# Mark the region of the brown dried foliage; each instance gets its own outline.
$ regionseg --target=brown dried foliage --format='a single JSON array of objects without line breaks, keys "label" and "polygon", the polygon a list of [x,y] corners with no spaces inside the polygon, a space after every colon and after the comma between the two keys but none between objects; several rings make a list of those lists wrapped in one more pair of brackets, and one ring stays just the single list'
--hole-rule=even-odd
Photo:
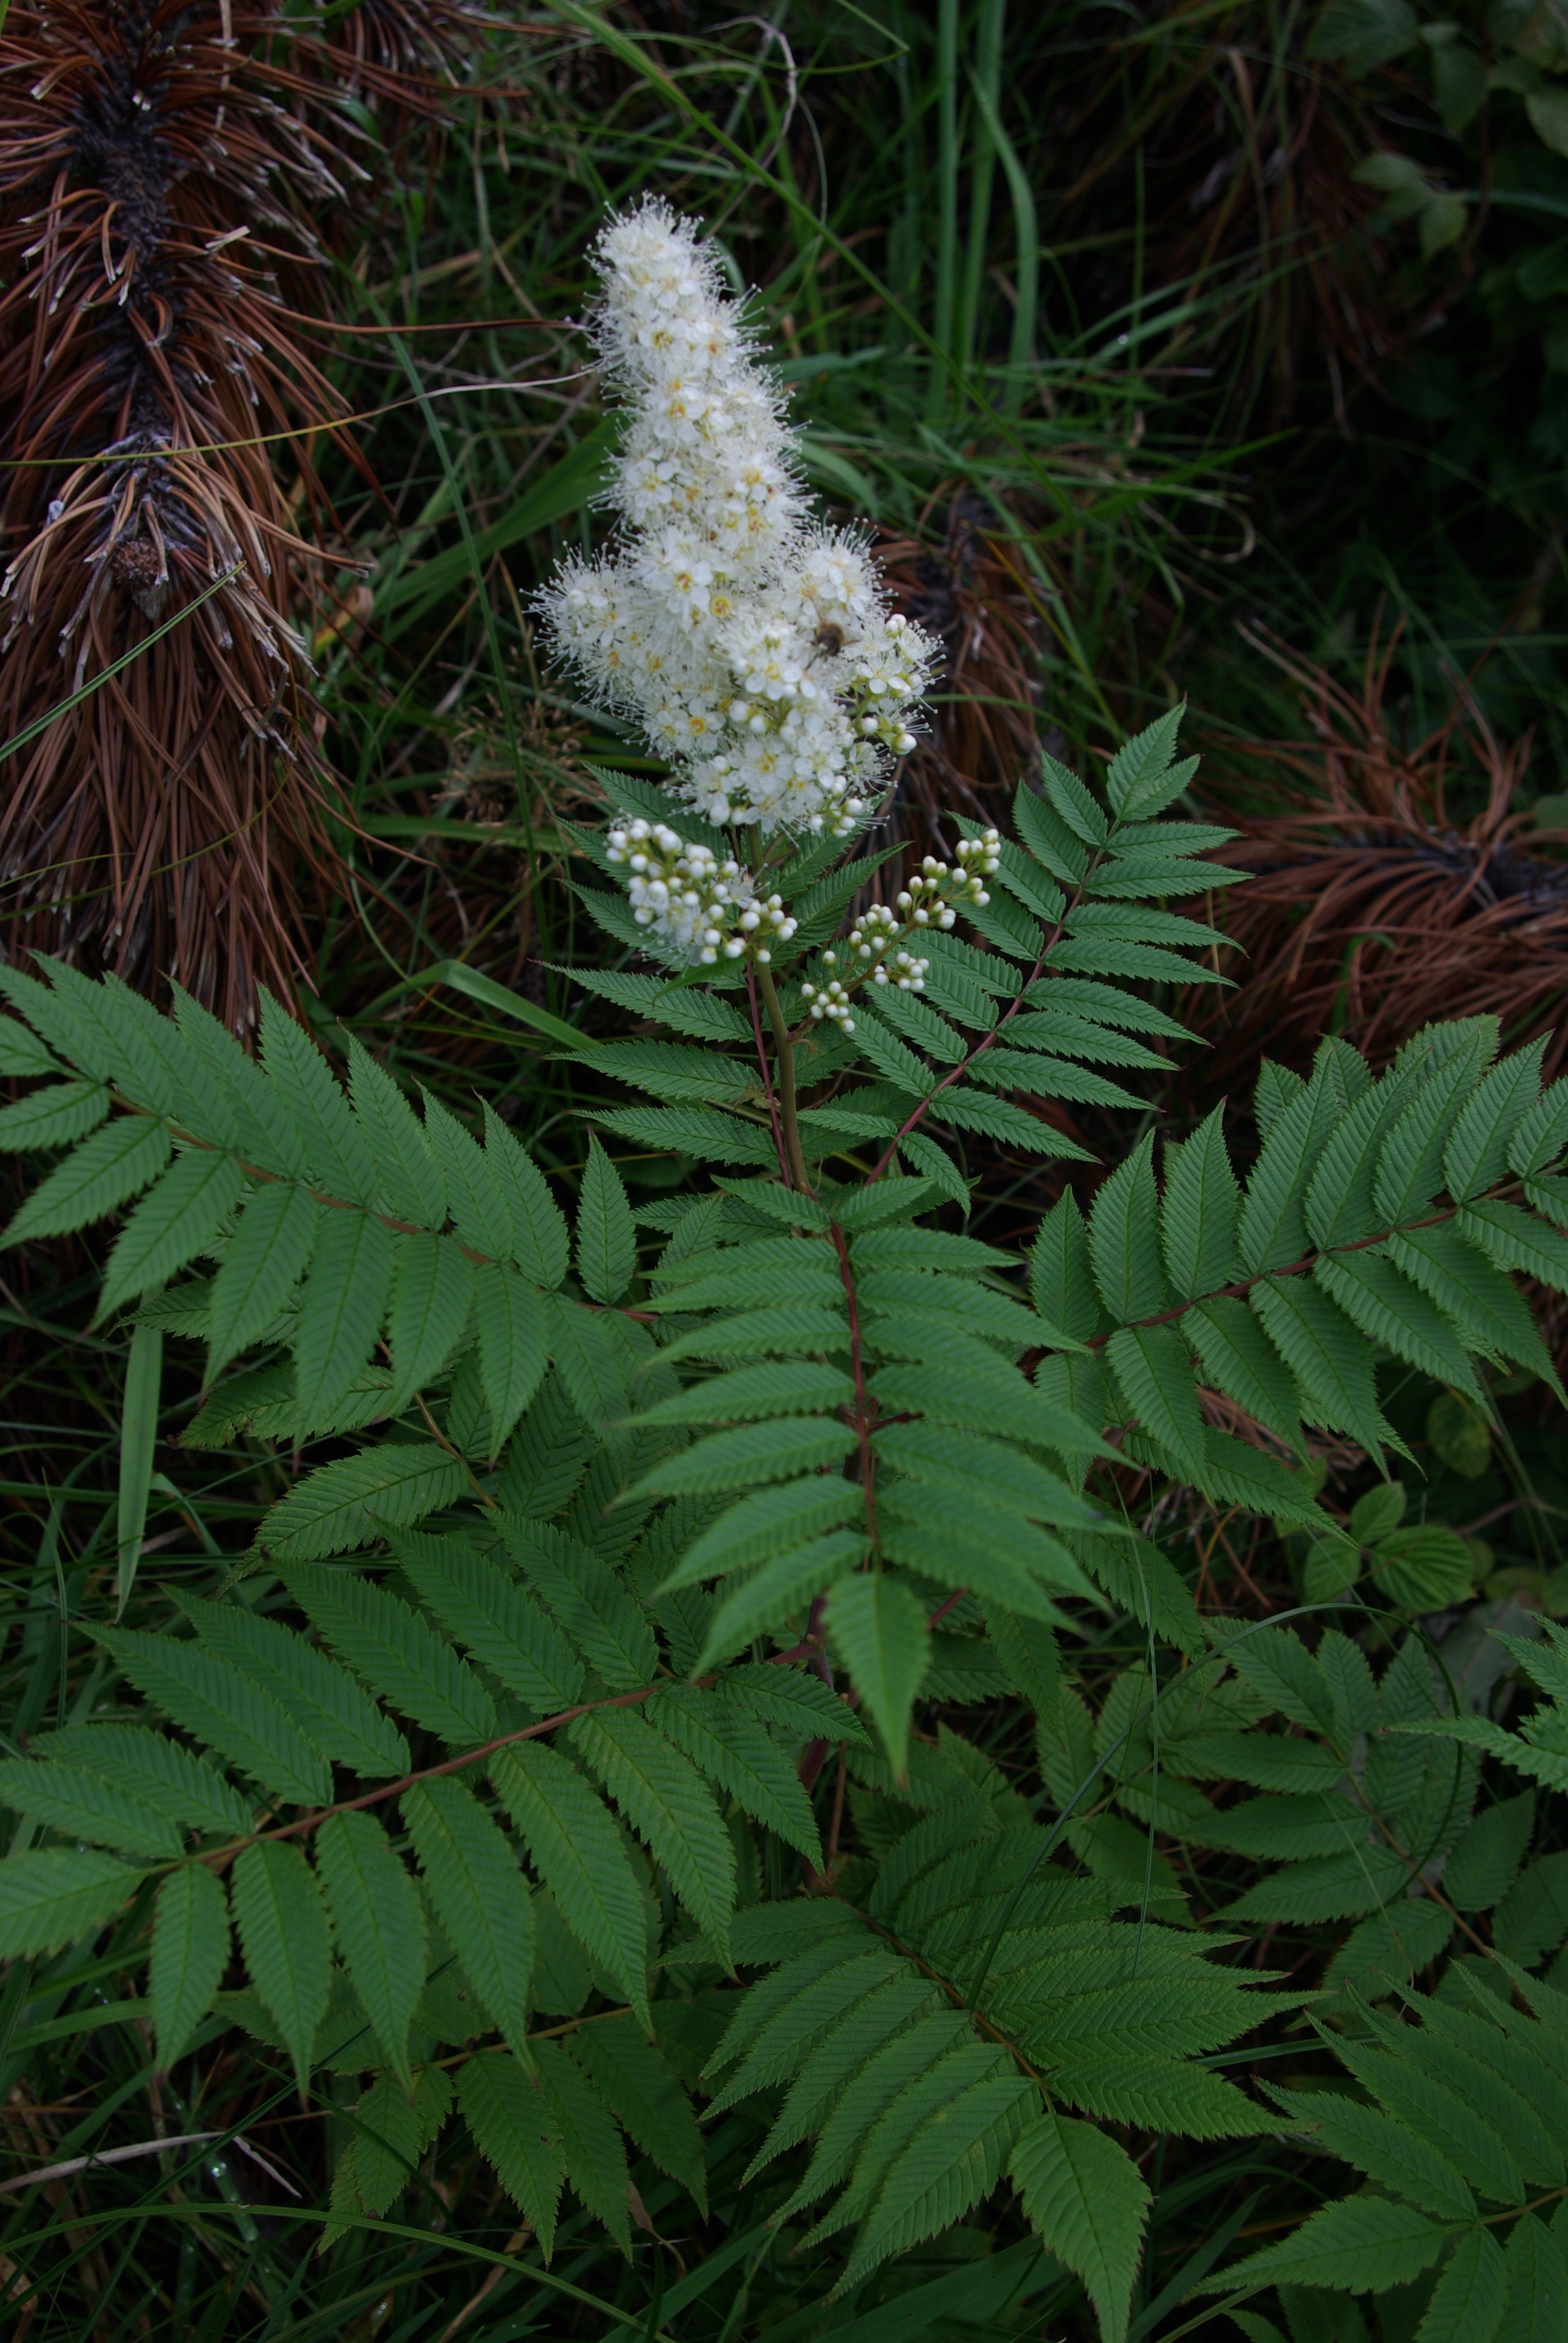
[{"label": "brown dried foliage", "polygon": [[[1191,1071],[1206,1088],[1248,1088],[1262,1052],[1303,1064],[1324,1032],[1336,1030],[1378,1065],[1430,1020],[1496,1013],[1511,1046],[1553,1031],[1568,982],[1568,867],[1557,857],[1568,836],[1529,829],[1513,802],[1527,765],[1531,741],[1500,744],[1462,686],[1441,725],[1424,738],[1403,745],[1387,701],[1397,637],[1382,648],[1373,641],[1357,690],[1260,642],[1301,688],[1311,741],[1257,744],[1245,753],[1270,767],[1265,810],[1235,809],[1259,797],[1254,779],[1224,789],[1219,811],[1242,832],[1218,858],[1254,875],[1226,896],[1223,923],[1238,950],[1224,963],[1238,990],[1218,999],[1211,989],[1189,1000],[1185,1011],[1214,1041]],[[1548,1043],[1548,1071],[1560,1069],[1568,1035],[1558,1031]],[[1461,793],[1483,801],[1467,820],[1450,810]]]},{"label": "brown dried foliage", "polygon": [[[286,615],[333,525],[306,452],[306,434],[337,423],[345,407],[300,337],[327,284],[322,222],[369,177],[337,100],[348,85],[407,116],[427,111],[437,84],[407,76],[462,15],[439,0],[420,19],[387,0],[339,20],[330,44],[287,36],[280,5],[154,0],[13,0],[0,45],[0,397],[8,462],[0,492],[10,618],[0,683],[0,739],[9,739],[83,686],[97,686],[15,756],[0,816],[0,905],[8,951],[55,950],[146,984],[172,975],[236,1023],[248,1021],[258,979],[288,993],[302,968],[297,871],[329,884],[335,865],[323,817],[328,791],[306,643]],[[185,610],[186,618],[153,644],[156,628]]]}]

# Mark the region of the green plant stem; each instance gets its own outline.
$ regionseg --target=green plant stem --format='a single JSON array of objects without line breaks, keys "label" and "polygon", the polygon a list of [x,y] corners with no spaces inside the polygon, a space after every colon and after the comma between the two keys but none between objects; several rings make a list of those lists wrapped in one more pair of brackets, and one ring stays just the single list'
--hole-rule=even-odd
[{"label": "green plant stem", "polygon": [[792,1182],[803,1192],[810,1193],[812,1185],[805,1162],[799,1130],[792,1042],[769,968],[758,964],[757,979],[775,1044],[779,1114]]}]

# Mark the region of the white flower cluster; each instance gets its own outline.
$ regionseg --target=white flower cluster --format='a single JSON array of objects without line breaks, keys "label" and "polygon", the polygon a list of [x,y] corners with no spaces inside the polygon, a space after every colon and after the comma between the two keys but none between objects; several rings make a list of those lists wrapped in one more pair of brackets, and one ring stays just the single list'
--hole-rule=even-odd
[{"label": "white flower cluster", "polygon": [[779,894],[759,898],[749,876],[733,859],[720,862],[708,846],[685,840],[668,825],[624,818],[607,833],[608,860],[628,868],[628,893],[637,924],[652,930],[664,955],[691,964],[713,964],[721,957],[733,960],[748,955],[764,966],[770,960],[770,943],[789,940],[799,923],[786,912]]},{"label": "white flower cluster", "polygon": [[610,493],[622,524],[610,551],[593,563],[574,556],[562,564],[539,603],[556,648],[600,703],[635,718],[654,748],[676,767],[671,790],[712,820],[847,835],[880,788],[890,759],[915,747],[909,722],[931,671],[937,645],[888,609],[880,583],[860,543],[812,525],[808,501],[791,471],[792,446],[778,397],[753,354],[716,261],[689,224],[652,199],[610,223],[595,247],[605,288],[592,319],[606,374],[629,397],[630,414]]}]

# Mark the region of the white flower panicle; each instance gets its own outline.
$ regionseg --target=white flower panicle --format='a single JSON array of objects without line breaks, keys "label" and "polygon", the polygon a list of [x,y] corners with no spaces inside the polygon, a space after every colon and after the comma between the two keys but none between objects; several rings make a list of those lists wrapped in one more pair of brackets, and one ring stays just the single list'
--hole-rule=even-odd
[{"label": "white flower panicle", "polygon": [[607,835],[608,860],[628,870],[628,893],[637,924],[653,930],[661,951],[690,964],[709,964],[747,956],[766,966],[770,959],[770,943],[789,940],[799,923],[787,913],[778,893],[759,899],[749,876],[733,859],[720,861],[706,845],[685,840],[668,825],[624,817]]},{"label": "white flower panicle", "polygon": [[675,770],[669,789],[710,821],[847,835],[880,789],[890,760],[916,746],[910,725],[932,669],[937,645],[888,608],[883,588],[861,543],[818,526],[792,468],[794,449],[778,397],[754,355],[715,257],[664,204],[651,199],[610,223],[595,247],[604,287],[592,320],[606,374],[629,400],[629,421],[614,468],[610,500],[621,518],[615,543],[598,560],[567,559],[538,603],[557,649],[600,703],[631,717]]}]

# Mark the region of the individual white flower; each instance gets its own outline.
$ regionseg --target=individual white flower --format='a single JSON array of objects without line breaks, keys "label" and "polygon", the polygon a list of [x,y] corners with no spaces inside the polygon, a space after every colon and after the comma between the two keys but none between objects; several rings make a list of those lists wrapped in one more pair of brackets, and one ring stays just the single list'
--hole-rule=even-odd
[{"label": "individual white flower", "polygon": [[668,206],[652,199],[609,222],[595,246],[603,287],[590,320],[607,377],[628,402],[628,424],[608,491],[619,524],[608,549],[592,563],[568,556],[538,602],[558,655],[603,706],[631,715],[673,770],[670,791],[714,822],[847,835],[884,789],[891,761],[915,747],[911,720],[931,671],[937,646],[890,611],[867,548],[858,538],[816,527],[794,469],[797,447],[713,255]]}]

